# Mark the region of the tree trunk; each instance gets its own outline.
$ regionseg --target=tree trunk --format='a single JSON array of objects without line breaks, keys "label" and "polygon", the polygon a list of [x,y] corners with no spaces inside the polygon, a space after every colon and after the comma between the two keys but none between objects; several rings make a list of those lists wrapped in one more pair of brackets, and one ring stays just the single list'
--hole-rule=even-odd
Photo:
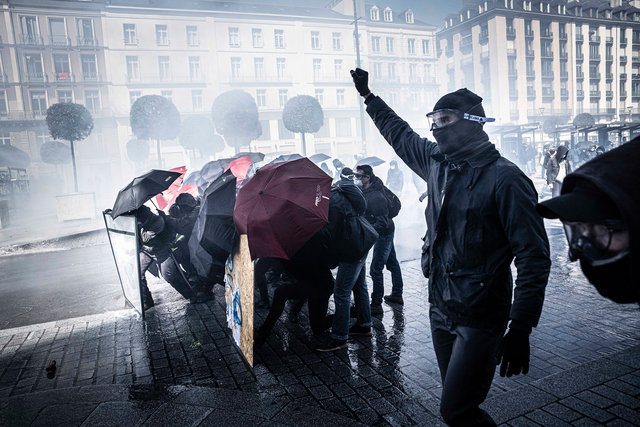
[{"label": "tree trunk", "polygon": [[158,164],[159,169],[162,169],[162,165],[161,150],[161,146],[160,139],[156,139],[157,146],[157,150]]},{"label": "tree trunk", "polygon": [[306,144],[305,133],[303,132],[301,133],[302,137],[302,154],[305,158],[307,156],[306,151]]},{"label": "tree trunk", "polygon": [[75,156],[74,145],[74,141],[70,139],[70,148],[72,160],[73,169],[74,185],[74,192],[78,193],[78,187],[77,174]]}]

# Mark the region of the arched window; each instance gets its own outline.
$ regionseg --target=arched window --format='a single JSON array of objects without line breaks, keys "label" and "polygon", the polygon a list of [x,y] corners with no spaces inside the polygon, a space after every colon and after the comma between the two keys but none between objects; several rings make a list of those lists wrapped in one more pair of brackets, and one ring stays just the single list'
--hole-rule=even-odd
[{"label": "arched window", "polygon": [[405,14],[406,22],[407,23],[411,24],[414,23],[414,15],[412,11],[411,10],[407,10]]},{"label": "arched window", "polygon": [[384,21],[391,22],[392,20],[392,12],[391,8],[387,7],[384,11]]},{"label": "arched window", "polygon": [[370,17],[372,21],[378,21],[379,19],[379,10],[377,6],[373,6],[370,10]]}]

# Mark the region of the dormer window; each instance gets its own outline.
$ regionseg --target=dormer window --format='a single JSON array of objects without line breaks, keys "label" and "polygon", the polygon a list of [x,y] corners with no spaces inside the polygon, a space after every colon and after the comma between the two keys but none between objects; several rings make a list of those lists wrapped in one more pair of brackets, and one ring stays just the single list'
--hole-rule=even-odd
[{"label": "dormer window", "polygon": [[372,21],[379,21],[379,10],[377,6],[373,6],[370,10],[370,16]]},{"label": "dormer window", "polygon": [[412,11],[411,10],[407,10],[405,14],[406,23],[412,24],[413,22],[414,24],[414,15]]},{"label": "dormer window", "polygon": [[391,8],[387,7],[384,11],[384,21],[388,22],[392,22],[392,12]]}]

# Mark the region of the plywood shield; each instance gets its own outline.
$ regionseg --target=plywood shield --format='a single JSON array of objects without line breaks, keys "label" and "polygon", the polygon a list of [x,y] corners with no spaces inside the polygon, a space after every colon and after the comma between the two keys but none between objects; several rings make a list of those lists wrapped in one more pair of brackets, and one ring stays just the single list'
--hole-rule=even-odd
[{"label": "plywood shield", "polygon": [[235,342],[239,348],[250,366],[253,367],[253,346],[254,314],[254,265],[249,252],[247,236],[242,234],[235,246],[232,254],[227,261],[225,268],[225,296],[227,307],[227,321]]}]

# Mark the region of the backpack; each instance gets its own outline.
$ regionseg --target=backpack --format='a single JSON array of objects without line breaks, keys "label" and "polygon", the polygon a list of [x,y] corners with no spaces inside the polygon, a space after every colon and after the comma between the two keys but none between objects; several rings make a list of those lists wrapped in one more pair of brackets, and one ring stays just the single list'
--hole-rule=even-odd
[{"label": "backpack", "polygon": [[396,217],[399,213],[401,209],[401,202],[399,198],[389,189],[385,186],[383,186],[383,193],[388,202],[388,209],[389,213],[387,217],[392,218]]},{"label": "backpack", "polygon": [[375,229],[364,216],[356,214],[348,199],[343,196],[344,202],[341,206],[342,208],[342,222],[337,234],[333,239],[333,251],[339,262],[344,261],[351,262],[360,260],[365,256],[377,240],[379,236]]}]

